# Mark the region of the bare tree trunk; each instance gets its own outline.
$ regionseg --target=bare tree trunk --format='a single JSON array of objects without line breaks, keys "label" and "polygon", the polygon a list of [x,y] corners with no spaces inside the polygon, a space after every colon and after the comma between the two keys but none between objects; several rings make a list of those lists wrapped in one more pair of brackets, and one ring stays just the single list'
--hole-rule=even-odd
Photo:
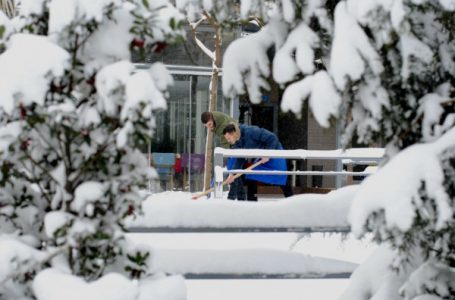
[{"label": "bare tree trunk", "polygon": [[16,14],[16,8],[15,1],[13,0],[0,0],[0,10],[4,12],[7,17],[11,18],[15,16]]},{"label": "bare tree trunk", "polygon": [[[191,30],[194,40],[199,47],[212,61],[212,72],[210,86],[210,97],[208,111],[211,112],[216,110],[217,102],[217,96],[219,76],[219,72],[221,64],[221,42],[222,44],[221,28],[220,24],[215,21],[207,12],[203,12],[203,17],[198,21],[194,23],[190,23]],[[212,176],[213,164],[213,132],[209,130],[207,132],[205,158],[204,181],[204,190],[209,189]],[[198,39],[196,31],[197,27],[207,20],[214,30],[214,50],[212,51],[204,45],[202,41]]]},{"label": "bare tree trunk", "polygon": [[[214,57],[212,61],[212,72],[210,86],[210,94],[209,111],[211,112],[216,110],[217,104],[218,87],[219,77],[219,72],[221,64],[221,46],[222,40],[221,33],[221,29],[219,25],[213,22],[213,19],[209,18],[208,19],[215,31],[214,41],[215,41]],[[204,190],[210,189],[210,183],[212,178],[213,162],[213,133],[209,129],[207,133],[207,138],[205,158],[204,183]]]}]

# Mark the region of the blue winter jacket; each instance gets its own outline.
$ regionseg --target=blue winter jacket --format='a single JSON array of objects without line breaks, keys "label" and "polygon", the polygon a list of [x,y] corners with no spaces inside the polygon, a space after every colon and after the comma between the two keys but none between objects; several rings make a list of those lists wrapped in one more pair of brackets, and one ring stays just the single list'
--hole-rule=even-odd
[{"label": "blue winter jacket", "polygon": [[[233,149],[274,149],[281,150],[283,148],[276,135],[268,130],[254,126],[240,124],[240,139],[235,144],[230,147]],[[245,179],[248,179],[276,185],[286,185],[287,175],[277,175],[255,174],[247,174]],[[286,160],[281,158],[272,158],[266,163],[258,166],[253,170],[279,170],[286,171],[287,169]],[[228,160],[228,169],[241,169],[246,159],[240,158],[232,158]]]}]

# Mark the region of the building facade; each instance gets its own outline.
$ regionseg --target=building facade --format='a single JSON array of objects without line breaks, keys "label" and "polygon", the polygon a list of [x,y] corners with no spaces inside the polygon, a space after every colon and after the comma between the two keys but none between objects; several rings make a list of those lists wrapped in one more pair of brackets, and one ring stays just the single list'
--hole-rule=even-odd
[{"label": "building facade", "polygon": [[[203,159],[205,151],[206,131],[200,121],[200,114],[208,109],[209,101],[209,88],[212,62],[197,46],[188,33],[188,40],[182,45],[167,47],[160,53],[151,52],[143,59],[137,61],[139,68],[147,67],[147,63],[160,61],[167,65],[174,78],[174,86],[170,88],[170,97],[168,103],[168,109],[157,113],[156,118],[156,128],[150,149],[150,153],[167,153],[178,154],[182,157],[183,167],[183,189],[194,192],[202,190],[203,182]],[[284,113],[280,111],[280,104],[282,92],[276,85],[272,85],[271,91],[264,94],[261,103],[254,105],[249,102],[247,96],[241,96],[234,99],[223,98],[221,88],[220,81],[216,109],[232,116],[241,123],[256,125],[267,129],[277,134],[285,149],[333,150],[339,146],[336,128],[326,129],[319,127],[307,105],[303,105],[302,117],[298,119],[291,113]],[[335,178],[316,176],[298,176],[290,178],[297,192],[302,192],[316,188],[335,188]],[[302,161],[288,162],[289,169],[300,170],[333,170],[337,167],[334,162],[313,161],[309,162]],[[181,184],[174,183],[176,177],[172,175],[172,170],[165,173],[164,169],[171,168],[172,160],[170,155],[167,167],[162,167],[154,162],[158,169],[161,179],[161,185],[154,184],[153,190],[174,189]],[[254,29],[239,26],[230,31],[223,31],[223,52],[232,41],[254,31]],[[198,28],[198,36],[209,48],[213,41],[213,32],[210,26],[205,25]],[[260,187],[260,191],[273,193],[275,188],[267,187]]]}]

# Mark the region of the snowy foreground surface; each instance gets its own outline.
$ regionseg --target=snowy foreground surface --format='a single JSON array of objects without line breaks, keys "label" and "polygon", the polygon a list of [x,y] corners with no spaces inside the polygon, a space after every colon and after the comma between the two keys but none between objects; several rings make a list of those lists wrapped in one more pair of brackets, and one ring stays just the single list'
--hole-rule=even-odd
[{"label": "snowy foreground surface", "polygon": [[275,201],[262,201],[256,202],[240,201],[218,200],[203,198],[199,200],[191,200],[191,194],[183,192],[167,192],[151,195],[143,204],[144,215],[128,220],[128,227],[167,227],[174,228],[178,227],[201,228],[205,227],[220,228],[236,228],[241,227],[272,228],[295,227],[302,228],[325,227],[344,228],[348,227],[347,216],[350,204],[359,186],[354,185],[339,189],[328,194],[303,194]]},{"label": "snowy foreground surface", "polygon": [[[357,240],[351,234],[307,233],[215,233],[164,233],[129,233],[127,237],[135,243],[146,244],[153,248],[153,259],[151,264],[154,271],[170,273],[218,273],[236,273],[249,274],[260,272],[267,274],[308,273],[314,276],[342,272],[352,272],[357,265],[365,260],[377,247],[367,239]],[[347,226],[346,217],[352,197],[358,187],[354,186],[342,189],[325,196],[317,195],[297,195],[289,199],[263,199],[257,203],[207,199],[192,201],[189,193],[175,192],[167,192],[150,196],[144,204],[144,216],[130,221],[129,226],[176,227],[261,227],[285,226],[292,227],[331,226]],[[348,279],[291,279],[283,280],[238,279],[234,280],[186,280],[187,300],[257,299],[266,300],[285,299],[289,300],[300,299],[337,299],[346,289],[349,283]]]},{"label": "snowy foreground surface", "polygon": [[[157,276],[139,284],[116,276],[108,276],[89,284],[71,276],[66,276],[56,269],[39,273],[34,286],[39,295],[39,299],[51,300],[62,299],[132,299],[139,295],[139,299],[150,299],[151,294],[154,299],[169,300],[186,299],[190,300],[257,299],[265,300],[280,299],[337,299],[347,288],[349,281],[345,279],[313,279],[261,280],[257,279],[239,280],[185,280],[178,274],[205,275],[245,275],[266,274],[313,278],[353,272],[376,248],[367,240],[356,240],[351,234],[329,233],[254,233],[250,232],[226,233],[131,233],[126,236],[134,244],[139,244],[153,250],[148,266]],[[195,228],[210,227],[225,228],[248,227],[303,227],[308,228],[323,227],[348,228],[347,217],[349,206],[358,186],[350,186],[325,195],[297,195],[291,198],[270,199],[266,201],[248,202],[204,199],[192,202],[190,193],[170,192],[151,195],[143,204],[144,215],[128,221],[128,227]],[[163,273],[177,276],[161,277]]]},{"label": "snowy foreground surface", "polygon": [[186,299],[186,291],[183,278],[179,276],[158,276],[144,280],[139,283],[128,279],[118,274],[114,273],[106,275],[94,282],[88,283],[77,277],[65,273],[55,269],[46,269],[38,274],[32,285],[38,300],[59,300],[63,299],[68,300],[97,300],[101,299],[118,300],[145,300],[149,299],[172,300],[182,300]]},{"label": "snowy foreground surface", "polygon": [[337,300],[349,284],[349,280],[345,279],[298,279],[276,280],[255,280],[250,279],[246,280],[186,280],[187,290],[187,300],[230,300],[234,299],[239,300]]},{"label": "snowy foreground surface", "polygon": [[[287,241],[279,246],[270,247],[270,242],[266,245],[262,242],[254,244],[251,240],[259,241],[261,236],[267,236],[270,241],[275,241],[279,234],[241,233],[235,234],[221,233],[215,234],[171,233],[155,233],[129,234],[129,237],[137,243],[147,243],[154,248],[151,263],[153,272],[164,272],[170,274],[191,274],[232,275],[239,274],[250,275],[259,274],[286,275],[300,277],[318,277],[336,274],[351,273],[357,266],[356,262],[348,261],[335,257],[319,257],[318,253],[304,253],[294,250],[300,248],[299,243],[309,242],[309,235],[287,233]],[[295,227],[306,228],[321,227],[348,228],[346,218],[350,202],[357,187],[351,186],[325,195],[309,194],[296,196],[285,199],[254,202],[202,199],[193,202],[189,193],[177,192],[168,192],[152,195],[143,203],[144,215],[129,221],[129,227],[190,228],[196,229],[205,227],[224,228],[250,227],[257,228]],[[333,248],[333,244],[327,244],[326,247]],[[245,234],[249,241],[245,244]]]}]

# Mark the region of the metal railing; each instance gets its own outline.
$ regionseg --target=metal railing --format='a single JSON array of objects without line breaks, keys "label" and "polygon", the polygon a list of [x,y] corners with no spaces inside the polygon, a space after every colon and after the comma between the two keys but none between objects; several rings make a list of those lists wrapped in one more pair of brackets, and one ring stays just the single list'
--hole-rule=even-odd
[{"label": "metal railing", "polygon": [[[214,153],[214,163],[215,183],[214,196],[219,199],[222,198],[223,189],[222,186],[224,174],[263,174],[276,175],[280,174],[293,175],[345,176],[349,175],[354,176],[368,176],[373,172],[366,170],[361,172],[347,171],[342,171],[342,165],[347,163],[358,164],[378,164],[384,156],[385,148],[358,148],[330,150],[306,150],[302,149],[294,150],[247,149],[225,149],[217,147]],[[286,171],[245,170],[231,170],[223,169],[223,164],[224,158],[258,158],[262,157],[291,159],[296,160],[328,160],[337,161],[337,169],[329,171],[310,171],[306,170]],[[337,188],[341,187],[339,181],[337,181]]]}]

